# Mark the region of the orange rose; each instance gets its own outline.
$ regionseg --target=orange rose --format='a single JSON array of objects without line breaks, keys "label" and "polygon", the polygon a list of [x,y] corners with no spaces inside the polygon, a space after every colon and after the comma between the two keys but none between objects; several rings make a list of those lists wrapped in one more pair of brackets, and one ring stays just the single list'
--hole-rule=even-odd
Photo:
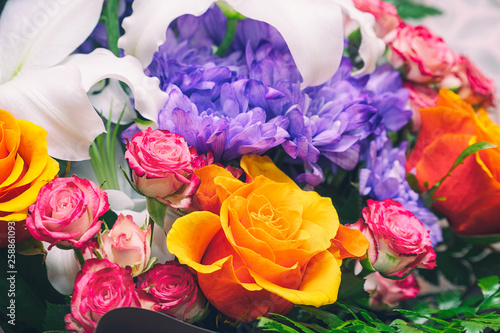
[{"label": "orange rose", "polygon": [[[424,184],[427,182],[429,188],[446,175],[461,152],[475,142],[490,142],[500,147],[500,127],[489,119],[485,110],[480,109],[477,114],[469,104],[461,100],[459,96],[448,90],[441,90],[439,96],[436,107],[428,108],[420,110],[422,125],[416,145],[408,158],[407,170],[416,169],[416,176],[422,190],[426,190]],[[465,159],[464,164],[459,165],[444,181],[436,192],[434,198],[446,198],[434,203],[433,207],[447,217],[452,228],[456,233],[464,235],[479,235],[500,233],[500,149],[496,148],[481,151]]]},{"label": "orange rose", "polygon": [[58,163],[50,157],[47,152],[46,131],[40,127],[24,120],[17,120],[8,112],[0,109],[0,236],[0,248],[8,245],[7,234],[7,226],[9,221],[17,221],[15,237],[17,242],[25,239],[30,236],[25,227],[24,221],[27,215],[29,206],[35,202],[40,188],[54,178],[60,169]]},{"label": "orange rose", "polygon": [[338,217],[330,198],[322,198],[315,192],[302,190],[287,176],[276,167],[269,158],[255,155],[249,155],[242,158],[241,164],[247,175],[247,183],[240,181],[213,164],[203,168],[196,174],[202,178],[199,190],[203,190],[209,178],[216,190],[201,199],[211,211],[199,211],[188,214],[176,220],[167,236],[168,250],[182,262],[197,271],[200,288],[212,304],[220,311],[232,319],[250,321],[269,312],[286,314],[295,303],[318,306],[332,303],[336,301],[341,276],[340,267],[343,258],[365,255],[369,242],[356,230],[351,230],[339,224]]}]

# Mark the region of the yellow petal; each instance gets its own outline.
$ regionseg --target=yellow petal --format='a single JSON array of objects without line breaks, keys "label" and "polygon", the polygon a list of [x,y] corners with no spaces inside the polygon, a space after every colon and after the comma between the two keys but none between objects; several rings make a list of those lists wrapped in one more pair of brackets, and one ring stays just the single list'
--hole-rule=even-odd
[{"label": "yellow petal", "polygon": [[276,166],[268,156],[261,156],[253,154],[248,155],[244,155],[241,160],[240,165],[251,178],[254,179],[258,176],[262,175],[276,182],[281,183],[287,183],[292,185],[297,188],[299,188],[294,181]]},{"label": "yellow petal", "polygon": [[221,228],[219,216],[209,212],[200,211],[193,212],[179,218],[175,221],[167,235],[167,247],[169,252],[173,254],[178,258],[180,263],[188,265],[195,270],[200,273],[208,274],[220,269],[223,263],[228,259],[227,257],[216,262],[211,265],[204,265],[200,264],[202,258],[208,246],[213,238]]},{"label": "yellow petal", "polygon": [[341,275],[340,268],[334,256],[329,251],[323,251],[311,259],[307,267],[301,284],[298,290],[284,288],[269,281],[252,271],[250,273],[258,285],[264,289],[281,297],[295,304],[312,305],[317,307],[336,302],[341,279]]}]

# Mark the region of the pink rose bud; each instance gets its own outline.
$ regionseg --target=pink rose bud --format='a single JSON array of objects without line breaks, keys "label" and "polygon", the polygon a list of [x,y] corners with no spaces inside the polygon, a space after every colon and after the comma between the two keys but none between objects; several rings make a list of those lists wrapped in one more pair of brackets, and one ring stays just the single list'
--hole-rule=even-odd
[{"label": "pink rose bud", "polygon": [[395,68],[401,68],[406,78],[411,81],[422,83],[427,83],[436,82],[444,78],[457,61],[457,57],[449,46],[439,37],[435,35],[425,27],[421,26],[414,26],[402,23],[397,29],[390,33],[386,38],[388,45],[388,54],[389,60]]},{"label": "pink rose bud", "polygon": [[140,228],[133,220],[133,216],[120,214],[118,217],[111,230],[104,231],[100,236],[100,253],[102,257],[124,268],[128,266],[132,268],[132,276],[138,276],[145,268],[150,258],[151,252],[150,242],[151,236],[151,227],[149,226],[147,231]]},{"label": "pink rose bud", "polygon": [[369,303],[370,307],[375,310],[385,310],[394,307],[401,301],[410,299],[416,297],[420,290],[419,285],[413,274],[408,275],[406,278],[398,280],[384,278],[377,272],[367,275],[364,286],[364,290],[370,294]]},{"label": "pink rose bud", "polygon": [[206,161],[198,155],[193,147],[189,147],[182,136],[166,131],[148,129],[137,133],[127,145],[125,156],[132,171],[134,181],[139,191],[148,197],[153,197],[175,208],[188,208],[191,201],[191,196],[195,193],[200,181],[193,171],[205,165]]},{"label": "pink rose bud", "polygon": [[360,230],[370,242],[366,258],[374,269],[386,277],[391,276],[402,277],[417,268],[433,269],[436,265],[436,255],[432,247],[429,233],[418,219],[410,212],[403,208],[401,204],[391,199],[387,199],[383,201],[374,201],[369,199],[366,206],[362,211],[363,218],[349,227]]},{"label": "pink rose bud", "polygon": [[169,261],[164,264],[157,264],[150,270],[138,277],[138,288],[144,290],[156,300],[157,305],[153,307],[153,310],[167,313],[185,321],[193,321],[202,315],[205,311],[207,301],[198,286],[195,276],[188,267],[180,264],[175,261]]},{"label": "pink rose bud", "polygon": [[71,313],[65,316],[66,327],[68,331],[77,332],[93,332],[95,329],[99,320],[104,314],[113,309],[124,307],[141,307],[141,301],[134,284],[130,269],[125,269],[104,259],[89,259],[83,266],[81,271],[77,274],[71,302]]},{"label": "pink rose bud", "polygon": [[27,227],[35,239],[48,242],[52,245],[57,244],[79,248],[98,233],[101,227],[101,221],[98,220],[101,215],[108,211],[109,207],[106,193],[90,181],[73,176],[66,178],[56,178],[41,188],[35,203],[29,207],[29,214],[26,220]]}]

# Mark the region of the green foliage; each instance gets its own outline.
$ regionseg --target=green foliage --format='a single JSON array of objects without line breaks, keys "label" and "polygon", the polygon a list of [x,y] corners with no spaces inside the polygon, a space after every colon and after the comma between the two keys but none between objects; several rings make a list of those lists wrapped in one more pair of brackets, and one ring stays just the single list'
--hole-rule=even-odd
[{"label": "green foliage", "polygon": [[441,15],[442,11],[435,7],[429,6],[409,0],[384,0],[387,2],[392,4],[396,6],[398,13],[403,20],[412,19],[422,19],[428,16],[434,16]]}]

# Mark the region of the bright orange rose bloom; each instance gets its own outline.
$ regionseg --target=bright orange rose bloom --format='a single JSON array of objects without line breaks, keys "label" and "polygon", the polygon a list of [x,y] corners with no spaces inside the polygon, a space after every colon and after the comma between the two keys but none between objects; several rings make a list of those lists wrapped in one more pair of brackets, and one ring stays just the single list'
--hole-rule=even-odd
[{"label": "bright orange rose bloom", "polygon": [[[276,167],[268,157],[249,155],[242,158],[241,164],[247,175],[247,183],[240,181],[218,166],[209,165],[196,172],[202,183],[198,191],[207,190],[207,194],[199,197],[204,210],[188,214],[176,220],[167,236],[167,249],[181,261],[197,271],[199,284],[204,294],[217,309],[234,320],[250,321],[269,312],[285,314],[296,304],[319,306],[336,302],[341,277],[340,266],[344,258],[365,255],[369,243],[360,232],[346,228],[339,224],[338,216],[330,198],[325,198],[312,191],[303,191],[287,176]],[[214,190],[210,192],[210,181]]]},{"label": "bright orange rose bloom", "polygon": [[[416,176],[419,182],[421,190],[425,190],[424,182],[428,182],[428,189],[444,177],[463,150],[472,144],[478,142],[489,142],[500,147],[500,127],[490,120],[485,110],[481,109],[476,113],[473,108],[454,93],[448,90],[441,90],[439,96],[436,107],[426,108],[420,110],[422,125],[416,144],[407,161],[407,171],[416,170]],[[466,158],[463,164],[459,165],[441,185],[435,194],[434,198],[447,198],[442,201],[436,201],[432,206],[447,217],[451,227],[457,234],[466,235],[480,235],[500,233],[500,148],[482,150]]]},{"label": "bright orange rose bloom", "polygon": [[5,247],[8,243],[7,235],[8,221],[16,221],[16,241],[20,241],[29,237],[24,221],[27,215],[29,206],[35,202],[40,188],[54,178],[60,169],[58,163],[49,156],[47,151],[46,130],[25,120],[17,120],[8,112],[0,109],[0,247]]}]

